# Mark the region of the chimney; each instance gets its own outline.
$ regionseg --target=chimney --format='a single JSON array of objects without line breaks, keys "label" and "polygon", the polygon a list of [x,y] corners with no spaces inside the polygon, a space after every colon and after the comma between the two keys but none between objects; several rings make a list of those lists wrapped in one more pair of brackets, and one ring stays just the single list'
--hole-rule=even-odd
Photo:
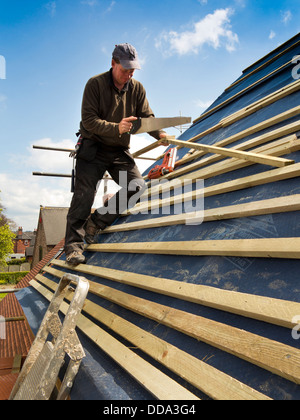
[{"label": "chimney", "polygon": [[18,236],[22,236],[23,231],[22,227],[19,227],[18,230]]}]

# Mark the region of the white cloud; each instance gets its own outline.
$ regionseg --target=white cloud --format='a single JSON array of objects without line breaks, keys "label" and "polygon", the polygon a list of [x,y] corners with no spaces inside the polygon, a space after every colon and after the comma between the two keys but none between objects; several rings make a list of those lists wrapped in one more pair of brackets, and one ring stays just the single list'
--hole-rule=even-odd
[{"label": "white cloud", "polygon": [[[23,156],[24,164],[28,167],[33,167],[35,171],[54,172],[71,173],[72,167],[72,160],[67,152],[51,151],[42,150],[38,149],[33,149],[32,145],[40,146],[56,148],[71,149],[75,149],[75,144],[74,140],[67,139],[57,142],[54,141],[49,138],[45,138],[33,142],[28,148],[29,156]],[[17,159],[20,159],[20,156],[17,156]]]},{"label": "white cloud", "polygon": [[109,6],[106,10],[105,13],[110,13],[113,9],[116,4],[116,1],[112,0]]},{"label": "white cloud", "polygon": [[270,40],[274,39],[276,37],[276,33],[272,30],[271,31],[269,37]]},{"label": "white cloud", "polygon": [[[12,174],[4,173],[0,173],[0,201],[6,209],[5,213],[7,217],[13,220],[17,225],[21,226],[26,230],[34,230],[37,226],[38,218],[40,206],[69,207],[72,198],[71,187],[71,178],[65,178],[32,176],[32,172],[45,172],[67,174],[71,174],[72,166],[73,161],[67,152],[58,152],[33,149],[32,145],[72,149],[74,148],[74,141],[67,139],[56,142],[49,138],[33,141],[27,149],[28,153],[24,155],[15,155],[11,157],[10,162],[12,166],[23,168],[24,172],[20,172],[16,171]],[[132,145],[131,152],[133,153],[156,141],[148,135],[137,135],[132,137]],[[102,206],[103,181],[95,198],[94,207],[96,208]],[[144,160],[135,160],[142,174],[152,163],[152,161]],[[146,154],[146,156],[158,157],[166,148],[160,147]],[[112,182],[108,183],[109,193],[115,193],[117,190],[117,185]]]},{"label": "white cloud", "polygon": [[207,101],[197,100],[196,102],[195,100],[195,105],[199,108],[205,110],[212,104],[212,101]]},{"label": "white cloud", "polygon": [[247,0],[235,0],[235,5],[238,7],[245,8],[247,4]]},{"label": "white cloud", "polygon": [[286,10],[288,11],[283,11],[281,12],[282,22],[286,25],[291,21],[293,16],[290,10]]},{"label": "white cloud", "polygon": [[81,4],[90,6],[90,7],[94,6],[98,4],[98,1],[96,0],[84,0],[86,1],[81,1]]},{"label": "white cloud", "polygon": [[45,3],[45,8],[46,8],[50,16],[51,17],[53,18],[56,14],[56,3],[55,1],[51,1],[46,4]]},{"label": "white cloud", "polygon": [[40,177],[32,175],[32,172],[47,172],[54,173],[71,174],[72,166],[72,160],[67,152],[58,152],[33,149],[32,145],[62,148],[74,149],[74,141],[68,139],[57,142],[45,138],[33,142],[27,149],[28,153],[23,155],[15,155],[11,156],[10,161],[11,167],[23,168],[23,172],[14,171],[12,174],[4,173],[0,173],[0,200],[6,209],[6,215],[26,230],[32,230],[37,227],[37,221],[40,205],[47,206],[68,207],[71,200],[71,178]]},{"label": "white cloud", "polygon": [[47,206],[68,207],[71,199],[70,186],[70,180],[52,180],[33,177],[30,173],[21,173],[17,176],[0,173],[0,175],[0,200],[6,209],[5,213],[7,217],[15,221],[17,225],[21,226],[26,230],[32,230],[37,227],[38,217],[40,205]]},{"label": "white cloud", "polygon": [[226,9],[218,9],[213,14],[209,14],[201,20],[193,24],[193,29],[189,31],[185,31],[180,33],[173,31],[162,33],[156,41],[156,47],[162,51],[167,56],[176,53],[180,55],[190,54],[188,53],[198,54],[199,50],[206,44],[216,49],[217,49],[223,46],[230,52],[234,51],[239,41],[238,35],[231,31],[230,17],[233,13],[232,9],[228,8]]}]

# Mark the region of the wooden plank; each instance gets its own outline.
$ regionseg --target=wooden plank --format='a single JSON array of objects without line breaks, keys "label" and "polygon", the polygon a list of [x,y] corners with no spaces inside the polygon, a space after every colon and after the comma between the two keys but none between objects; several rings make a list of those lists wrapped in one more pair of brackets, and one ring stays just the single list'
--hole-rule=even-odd
[{"label": "wooden plank", "polygon": [[203,214],[199,216],[199,212],[193,212],[180,214],[178,215],[166,216],[129,223],[124,223],[111,226],[102,231],[102,234],[108,234],[118,232],[169,226],[187,224],[197,224],[206,222],[248,217],[286,212],[300,211],[300,194],[287,196],[270,199],[236,205],[203,210]]},{"label": "wooden plank", "polygon": [[[298,80],[289,85],[284,87],[257,101],[222,119],[220,122],[213,126],[200,133],[198,139],[199,139],[219,129],[224,128],[244,118],[285,97],[299,90],[300,88],[300,81]],[[161,156],[156,159],[159,160]],[[218,146],[218,143],[214,144]]]},{"label": "wooden plank", "polygon": [[21,369],[22,359],[22,355],[19,354],[14,357],[14,359],[11,374],[17,374],[19,373]]},{"label": "wooden plank", "polygon": [[[292,329],[297,325],[293,320],[300,312],[300,303],[271,298],[215,288],[215,287],[206,286],[152,276],[106,268],[81,264],[76,267],[76,272],[87,274],[136,287],[153,292],[169,296],[186,301],[247,317],[270,323]],[[75,268],[60,260],[54,260],[53,265],[73,270]],[[46,267],[45,271],[60,278],[62,272],[52,267]]]},{"label": "wooden plank", "polygon": [[[86,301],[84,310],[95,319],[99,321],[130,342],[135,346],[175,373],[212,398],[219,400],[264,400],[269,398],[209,365],[161,339],[103,308],[90,301]],[[39,275],[38,280],[53,290],[57,284]],[[90,281],[90,291],[92,292],[98,286],[94,283]],[[63,273],[56,270],[59,277]]]},{"label": "wooden plank", "polygon": [[[298,177],[300,176],[300,163],[299,163],[282,168],[275,169],[257,174],[214,185],[209,187],[205,187],[203,191],[204,197],[213,196],[256,186]],[[195,199],[200,196],[198,191],[193,191],[185,194],[181,194],[161,200],[152,200],[142,201],[123,213],[122,216],[126,216],[129,214],[136,214],[140,212],[144,212],[158,208],[187,202]],[[185,183],[189,180],[193,181],[199,179],[205,179],[198,173],[184,175]],[[171,181],[168,185],[169,189],[180,186],[180,180]]]},{"label": "wooden plank", "polygon": [[[242,119],[279,100],[299,90],[300,88],[300,81],[298,80],[287,86],[282,88],[275,92],[232,114],[224,118],[217,124],[205,130],[198,135],[188,140],[188,142],[195,141],[200,139],[213,132],[226,127]],[[270,126],[276,124],[274,121],[274,116],[270,119],[265,121],[263,128],[267,128],[266,125],[270,124]],[[254,126],[254,133],[260,131],[260,123]],[[280,114],[285,119],[289,117],[285,114]],[[218,145],[222,146],[222,140],[220,144],[216,143],[215,145],[218,146]],[[158,160],[163,157],[160,156],[156,159]],[[231,144],[234,141],[230,141]],[[241,136],[239,133],[237,135]],[[244,138],[246,136],[243,134]],[[278,117],[281,119],[282,117]]]},{"label": "wooden plank", "polygon": [[[207,179],[221,174],[226,173],[252,165],[254,162],[247,161],[233,158],[224,160],[224,156],[212,155],[195,162],[176,169],[176,170],[160,178],[159,186],[155,186],[155,183],[148,183],[148,188],[143,196],[155,193],[159,189],[163,190],[167,185],[164,186],[162,181],[169,180],[173,178],[183,180],[187,178],[182,176],[189,172],[189,177],[194,175],[199,179]],[[266,153],[272,156],[281,156],[295,152],[300,150],[300,141],[295,134],[287,137],[267,144],[254,149],[253,152],[258,153]],[[248,147],[255,146],[256,140],[257,139],[253,139],[253,144]],[[249,145],[250,141],[245,143],[245,149]],[[244,147],[240,145],[240,150],[244,150]],[[221,160],[223,162],[216,163]],[[299,130],[300,128],[300,121],[299,123]],[[193,174],[191,173],[197,171]]]},{"label": "wooden plank", "polygon": [[[287,120],[300,114],[300,106],[297,106],[273,117],[239,132],[222,140],[218,142],[218,146],[224,147],[235,142],[268,128]],[[198,140],[197,136],[193,137],[195,138],[189,140],[189,142]]]},{"label": "wooden plank", "polygon": [[[155,142],[134,153],[132,154],[133,158],[136,158],[156,148],[161,146],[161,144],[162,140],[159,140]],[[171,135],[170,137],[172,137]],[[175,136],[174,137],[175,139]]]},{"label": "wooden plank", "polygon": [[[295,116],[299,115],[300,111],[300,106],[296,106],[298,107],[293,108],[264,121],[248,128],[235,134],[224,139],[216,143],[215,146],[224,147],[237,141],[261,131],[265,129],[287,120]],[[188,140],[187,139],[187,143],[191,142],[195,142],[209,133],[202,132]],[[222,128],[221,123],[219,128]],[[179,145],[178,148],[182,148]],[[294,133],[297,131],[295,129]],[[202,153],[205,154],[205,152]]]},{"label": "wooden plank", "polygon": [[11,322],[25,321],[26,318],[23,316],[16,316],[14,317],[7,317],[3,319],[3,321],[2,320],[2,318],[0,319],[0,323],[3,322],[6,322],[6,323]]},{"label": "wooden plank", "polygon": [[94,283],[90,288],[95,294],[116,304],[173,329],[175,329],[185,334],[219,349],[229,353],[298,384],[300,384],[300,350],[249,332],[221,323],[163,305],[159,304],[124,293],[106,286]]},{"label": "wooden plank", "polygon": [[[289,144],[293,149],[300,142],[295,134],[279,139],[278,138],[282,134],[280,130],[274,130],[274,131],[254,138],[248,141],[233,147],[229,150],[239,150],[243,151],[251,149],[252,152],[262,154],[267,154],[273,156],[281,156],[289,153],[288,149]],[[176,177],[185,173],[190,172],[199,168],[210,165],[223,159],[224,160],[226,156],[214,155],[201,158],[205,153],[194,148],[194,153],[191,153],[192,149],[188,153],[180,160],[176,162],[174,171],[160,178],[163,179],[168,179]],[[297,125],[293,124],[289,125],[288,129],[281,131],[285,133],[295,132],[295,129],[300,128],[300,120]],[[283,148],[280,154],[279,147],[280,146],[288,148],[286,154]],[[253,164],[256,162],[239,161],[243,164]],[[194,163],[187,165],[191,160]],[[274,150],[278,147],[278,152]],[[144,179],[148,178],[147,174]],[[217,142],[214,146],[218,146]],[[278,139],[278,141],[271,141]]]},{"label": "wooden plank", "polygon": [[88,251],[96,252],[121,253],[175,255],[204,256],[233,256],[251,258],[265,258],[300,259],[300,238],[293,238],[242,239],[228,240],[187,241],[165,242],[151,242],[129,243],[105,243],[89,245],[87,248]]},{"label": "wooden plank", "polygon": [[[155,397],[162,400],[199,399],[177,383],[159,370],[143,359],[102,329],[95,324],[86,317],[81,314],[77,325],[79,329],[99,347],[113,359]],[[36,281],[32,280],[29,284],[33,287],[50,302],[54,294]],[[60,311],[65,315],[70,306],[64,301],[61,306]]]},{"label": "wooden plank", "polygon": [[210,153],[218,154],[223,156],[232,157],[265,165],[268,165],[276,167],[282,167],[296,163],[292,160],[286,159],[266,155],[262,155],[251,152],[244,151],[233,149],[228,149],[223,147],[213,146],[204,145],[204,144],[195,143],[191,146],[187,141],[175,140],[172,138],[166,136],[165,141],[171,144],[184,147],[193,148],[204,151]]},{"label": "wooden plank", "polygon": [[10,288],[0,288],[1,295],[2,294],[14,293],[19,291],[22,289]]}]

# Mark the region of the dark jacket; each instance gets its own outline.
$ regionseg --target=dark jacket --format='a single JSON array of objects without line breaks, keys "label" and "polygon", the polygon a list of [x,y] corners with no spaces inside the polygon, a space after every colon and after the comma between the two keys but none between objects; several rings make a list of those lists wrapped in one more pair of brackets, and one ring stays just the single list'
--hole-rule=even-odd
[{"label": "dark jacket", "polygon": [[[153,112],[150,107],[146,96],[146,92],[143,86],[139,81],[132,79],[127,83],[121,91],[114,86],[112,75],[112,70],[107,72],[93,77],[87,82],[84,92],[82,103],[82,119],[80,125],[80,134],[85,139],[77,156],[87,160],[93,160],[99,148],[103,145],[102,149],[108,149],[117,147],[126,150],[130,147],[130,134],[119,135],[118,125],[123,118],[134,116],[143,118],[154,117]],[[158,140],[160,131],[148,133]]]}]

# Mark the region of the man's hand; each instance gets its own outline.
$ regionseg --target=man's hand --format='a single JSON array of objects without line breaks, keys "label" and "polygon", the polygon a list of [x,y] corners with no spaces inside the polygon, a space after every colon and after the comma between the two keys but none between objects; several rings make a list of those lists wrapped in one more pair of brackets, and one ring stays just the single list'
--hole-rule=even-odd
[{"label": "man's hand", "polygon": [[127,118],[122,119],[122,120],[119,124],[119,131],[120,135],[131,132],[132,126],[132,121],[138,120],[137,119],[137,117],[132,116]]},{"label": "man's hand", "polygon": [[166,141],[163,140],[167,137],[167,134],[165,133],[161,133],[160,136],[161,141],[160,141],[159,145],[163,146],[167,146],[170,144]]}]

